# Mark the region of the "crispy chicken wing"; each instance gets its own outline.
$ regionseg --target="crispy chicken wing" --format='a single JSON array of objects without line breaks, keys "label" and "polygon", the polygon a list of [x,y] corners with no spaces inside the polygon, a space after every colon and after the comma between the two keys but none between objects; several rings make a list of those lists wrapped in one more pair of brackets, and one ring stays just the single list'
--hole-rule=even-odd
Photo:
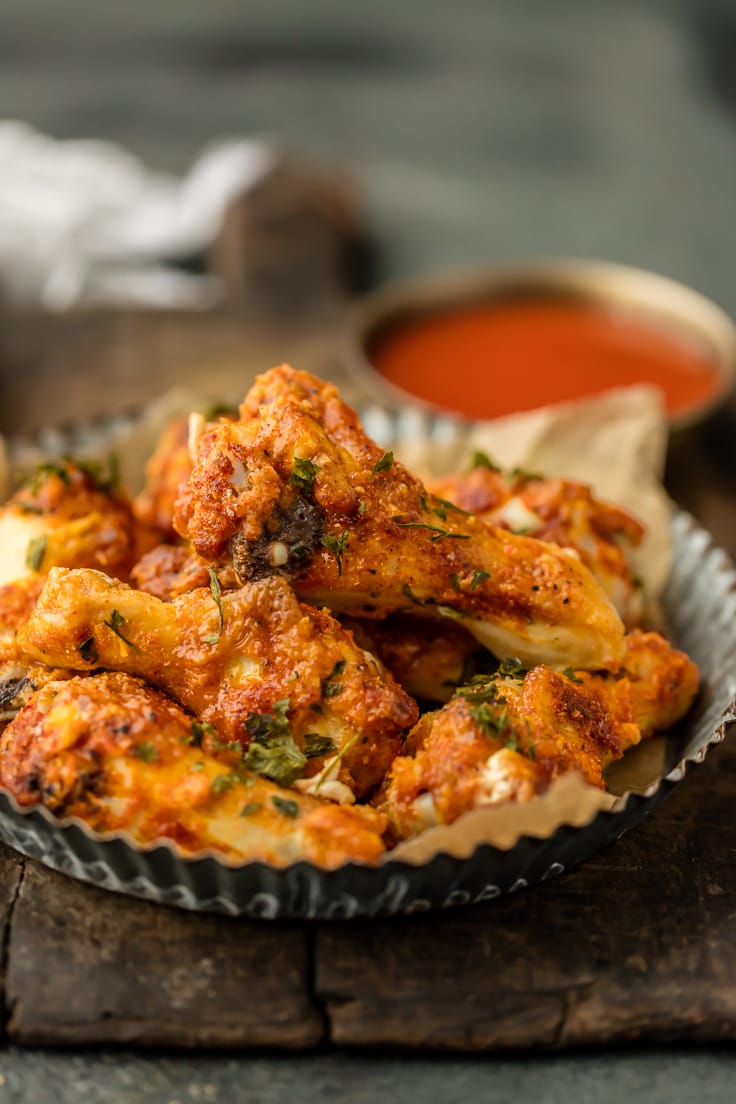
[{"label": "crispy chicken wing", "polygon": [[51,679],[65,678],[65,673],[48,667],[29,658],[18,642],[18,632],[30,616],[43,586],[44,579],[37,575],[30,575],[21,580],[0,586],[0,729],[13,718],[35,690]]},{"label": "crispy chicken wing", "polygon": [[99,572],[52,570],[35,610],[21,632],[21,645],[40,661],[84,671],[99,666],[147,678],[216,729],[222,740],[239,742],[248,749],[247,763],[286,785],[299,778],[301,787],[344,802],[366,793],[379,782],[399,748],[403,730],[416,723],[417,706],[329,614],[299,603],[285,579],[274,576],[229,592],[200,588],[167,603],[109,579]]},{"label": "crispy chicken wing", "polygon": [[575,549],[583,562],[599,580],[628,628],[634,628],[642,618],[644,605],[642,590],[632,568],[631,552],[642,540],[645,528],[621,508],[597,500],[587,485],[567,480],[546,478],[517,470],[505,475],[494,468],[481,453],[478,464],[469,472],[435,481],[429,486],[435,493],[476,514],[489,524],[532,535],[540,540]]},{"label": "crispy chicken wing", "polygon": [[168,838],[187,855],[211,848],[233,861],[258,860],[281,866],[303,859],[331,869],[348,860],[374,862],[382,855],[383,816],[368,807],[344,808],[284,788],[244,768],[240,751],[225,750],[216,755],[201,745],[202,728],[176,704],[140,680],[121,674],[103,674],[49,683],[36,693],[0,739],[0,781],[22,805],[41,802],[57,815],[79,817],[97,832],[124,830],[143,846]]},{"label": "crispy chicken wing", "polygon": [[242,405],[240,420],[207,428],[198,441],[194,471],[178,498],[174,525],[202,557],[219,565],[232,564],[242,581],[282,574],[290,578],[301,597],[340,612],[375,618],[406,611],[457,620],[498,657],[517,655],[527,662],[572,663],[583,668],[616,668],[623,652],[623,627],[607,596],[574,552],[486,525],[476,517],[426,492],[421,483],[366,437],[354,412],[341,401],[335,387],[284,366],[259,378]]},{"label": "crispy chicken wing", "polygon": [[395,614],[382,621],[361,620],[343,617],[342,624],[351,630],[359,645],[379,658],[395,679],[411,696],[429,702],[447,702],[457,687],[481,670],[491,670],[495,665],[493,658],[466,630],[452,623],[434,622],[408,615]]},{"label": "crispy chicken wing", "polygon": [[127,500],[102,480],[91,464],[81,465],[69,461],[60,461],[42,465],[31,480],[18,491],[0,511],[0,584],[14,581],[28,575],[44,574],[53,566],[97,568],[117,577],[127,579],[130,569],[145,549],[153,543],[150,533],[136,521]]},{"label": "crispy chicken wing", "polygon": [[388,816],[393,835],[400,840],[436,823],[449,823],[471,808],[506,801],[526,801],[546,788],[555,776],[577,769],[588,783],[602,788],[605,767],[654,730],[668,727],[687,711],[697,691],[698,673],[694,664],[655,633],[634,633],[628,640],[627,660],[618,677],[567,670],[561,674],[542,664],[527,672],[508,663],[493,677],[480,676],[458,691],[452,701],[437,712],[424,715],[407,739],[406,754],[396,759],[376,803]]}]

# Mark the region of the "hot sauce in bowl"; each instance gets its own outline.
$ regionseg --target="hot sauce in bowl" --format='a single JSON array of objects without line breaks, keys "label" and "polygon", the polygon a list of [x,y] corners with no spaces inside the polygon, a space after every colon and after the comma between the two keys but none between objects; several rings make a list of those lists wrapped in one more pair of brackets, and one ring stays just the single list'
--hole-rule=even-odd
[{"label": "hot sauce in bowl", "polygon": [[431,284],[378,295],[363,318],[362,349],[368,364],[395,398],[411,398],[469,418],[491,418],[593,395],[622,386],[647,383],[660,387],[671,422],[679,426],[699,419],[725,397],[731,387],[736,359],[736,339],[731,321],[713,304],[688,288],[658,276],[612,265],[568,261],[498,272],[448,282]]}]

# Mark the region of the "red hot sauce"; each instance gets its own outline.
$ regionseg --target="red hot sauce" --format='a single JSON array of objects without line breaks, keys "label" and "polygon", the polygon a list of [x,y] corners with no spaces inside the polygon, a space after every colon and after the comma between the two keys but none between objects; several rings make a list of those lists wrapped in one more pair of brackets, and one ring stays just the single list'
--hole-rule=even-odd
[{"label": "red hot sauce", "polygon": [[593,304],[553,299],[521,299],[465,306],[412,317],[381,330],[373,340],[368,354],[376,369],[398,387],[439,407],[475,418],[490,418],[596,394],[629,384],[650,383],[662,389],[668,413],[676,415],[705,404],[718,387],[718,374],[705,349],[683,341],[634,315],[616,313]]}]

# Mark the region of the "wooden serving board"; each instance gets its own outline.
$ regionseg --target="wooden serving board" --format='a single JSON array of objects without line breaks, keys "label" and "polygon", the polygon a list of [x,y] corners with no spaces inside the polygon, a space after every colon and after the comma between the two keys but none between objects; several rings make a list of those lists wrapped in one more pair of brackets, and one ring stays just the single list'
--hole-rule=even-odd
[{"label": "wooden serving board", "polygon": [[[309,1048],[324,1043],[469,1050],[594,1044],[622,1040],[716,1040],[736,1037],[736,734],[710,756],[643,825],[580,868],[540,887],[480,906],[390,921],[358,921],[312,924],[256,922],[184,913],[90,888],[0,848],[0,1004],[3,1038],[18,1044],[131,1043],[172,1046]],[[177,382],[215,394],[242,395],[254,373],[284,358],[339,378],[337,328],[256,327],[234,316],[118,315],[57,318],[28,315],[0,328],[1,430],[15,432],[135,404]],[[704,433],[692,435],[672,450],[668,483],[676,498],[702,520],[729,551],[736,552],[736,458],[732,453],[734,417],[729,411]]]}]

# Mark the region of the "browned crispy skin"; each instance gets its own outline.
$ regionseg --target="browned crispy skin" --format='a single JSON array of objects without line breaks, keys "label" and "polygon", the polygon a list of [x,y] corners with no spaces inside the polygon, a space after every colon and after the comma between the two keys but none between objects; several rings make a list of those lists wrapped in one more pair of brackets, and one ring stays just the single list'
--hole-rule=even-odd
[{"label": "browned crispy skin", "polygon": [[14,716],[34,691],[46,681],[65,677],[64,672],[52,669],[30,659],[19,645],[17,633],[29,618],[43,586],[44,579],[37,575],[30,575],[23,579],[0,587],[0,729]]},{"label": "browned crispy skin", "polygon": [[589,784],[604,788],[603,770],[655,729],[667,728],[688,710],[698,689],[697,667],[682,653],[672,648],[656,633],[635,633],[628,638],[627,659],[618,677],[568,671],[560,674],[543,665],[517,676],[499,675],[474,682],[438,712],[424,715],[407,739],[404,755],[396,758],[376,804],[388,815],[392,834],[397,839],[408,837],[435,823],[449,823],[471,808],[508,801],[526,801],[544,790],[556,776],[577,769]]},{"label": "browned crispy skin", "polygon": [[295,739],[303,748],[312,734],[327,738],[333,746],[328,754],[311,757],[303,771],[304,780],[334,768],[320,783],[320,795],[329,796],[335,779],[358,797],[377,785],[400,747],[403,730],[414,724],[418,714],[414,701],[356,645],[352,637],[327,613],[299,603],[285,579],[276,576],[221,595],[222,626],[216,601],[209,589],[199,588],[167,603],[114,581],[97,572],[52,570],[34,612],[21,633],[21,645],[34,657],[50,665],[63,665],[80,671],[96,666],[143,676],[216,728],[223,739],[249,744],[254,715],[273,714],[277,704],[286,700],[290,727]]},{"label": "browned crispy skin", "polygon": [[187,855],[211,849],[234,861],[259,860],[280,866],[303,859],[331,869],[346,861],[375,862],[383,853],[383,817],[370,808],[332,806],[279,786],[244,769],[234,751],[214,753],[197,744],[191,717],[161,693],[124,674],[102,674],[49,683],[36,693],[0,739],[0,781],[23,806],[41,802],[57,815],[79,817],[97,832],[126,830],[142,846],[167,838]]},{"label": "browned crispy skin", "polygon": [[135,514],[144,524],[155,527],[166,540],[177,538],[173,526],[173,514],[175,501],[180,485],[188,479],[193,466],[188,445],[189,427],[189,417],[175,419],[166,427],[146,465],[144,488],[134,501]]},{"label": "browned crispy skin", "polygon": [[164,601],[169,601],[196,588],[209,586],[210,580],[207,564],[186,545],[161,544],[146,553],[132,569],[130,581],[133,586]]},{"label": "browned crispy skin", "polygon": [[478,514],[487,523],[516,531],[526,531],[538,539],[574,549],[603,586],[628,628],[634,628],[641,620],[644,605],[642,591],[632,567],[631,551],[641,543],[645,529],[637,520],[620,508],[596,499],[587,485],[568,480],[550,479],[524,472],[513,472],[506,475],[492,468],[481,465],[466,473],[447,477],[430,483],[431,490],[459,506]]},{"label": "browned crispy skin", "polygon": [[467,631],[457,625],[397,614],[380,621],[343,618],[342,623],[351,630],[359,645],[379,658],[400,685],[413,697],[429,702],[446,702],[451,698],[457,686],[465,680],[464,673],[469,669],[472,674],[479,665],[490,664],[485,670],[494,666],[492,658]]},{"label": "browned crispy skin", "polygon": [[300,596],[337,612],[376,618],[403,611],[458,620],[499,658],[516,655],[529,662],[570,662],[584,668],[616,668],[623,653],[623,626],[602,589],[573,552],[490,526],[427,493],[420,482],[367,438],[354,412],[341,401],[335,387],[284,366],[259,377],[243,404],[239,421],[210,427],[199,439],[195,469],[177,501],[175,526],[202,557],[219,565],[232,564],[243,581],[281,573],[292,579]]},{"label": "browned crispy skin", "polygon": [[130,506],[123,493],[101,488],[93,473],[69,461],[58,461],[40,467],[35,476],[14,495],[0,511],[0,582],[10,582],[30,574],[44,574],[53,566],[96,568],[121,579],[127,579],[131,568],[144,551],[154,543],[150,532],[135,520]]}]

